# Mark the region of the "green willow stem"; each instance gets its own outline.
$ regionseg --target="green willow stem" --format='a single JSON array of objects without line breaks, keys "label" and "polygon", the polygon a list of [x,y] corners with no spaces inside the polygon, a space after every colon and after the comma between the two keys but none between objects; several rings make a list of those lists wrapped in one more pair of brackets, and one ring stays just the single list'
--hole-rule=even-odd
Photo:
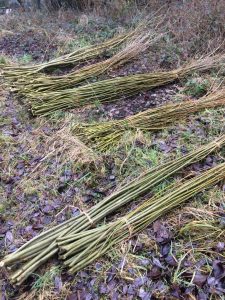
[{"label": "green willow stem", "polygon": [[150,30],[151,31],[146,32],[146,30],[142,33],[137,35],[139,36],[134,35],[132,39],[129,39],[122,49],[116,53],[111,57],[105,60],[92,64],[83,67],[68,74],[61,76],[50,76],[43,74],[37,74],[28,78],[23,77],[17,81],[15,86],[16,90],[19,94],[27,96],[32,98],[41,93],[43,93],[66,89],[79,85],[83,82],[87,82],[88,80],[105,73],[111,69],[122,65],[134,59],[139,55],[148,49],[153,43],[159,39],[162,35]]},{"label": "green willow stem", "polygon": [[140,232],[161,216],[180,205],[203,190],[212,186],[225,178],[225,163],[223,163],[187,181],[175,188],[164,191],[163,195],[160,194],[156,195],[143,203],[130,213],[113,222],[101,226],[93,230],[88,230],[83,232],[83,237],[75,233],[73,236],[75,241],[73,242],[69,241],[63,245],[58,242],[61,252],[65,252],[60,257],[65,260],[64,264],[69,267],[70,274],[71,273],[77,272],[105,253],[116,244]]},{"label": "green willow stem", "polygon": [[59,251],[56,242],[57,239],[61,238],[63,243],[63,239],[71,239],[71,235],[75,233],[81,233],[89,228],[90,228],[118,209],[141,196],[146,195],[155,186],[164,180],[170,177],[183,168],[193,163],[198,162],[225,145],[225,135],[224,135],[186,155],[158,166],[150,169],[139,177],[104,199],[98,203],[86,212],[81,213],[78,217],[75,217],[41,234],[30,241],[29,241],[14,253],[10,254],[3,259],[1,266],[17,268],[16,273],[12,274],[12,282],[20,284],[40,266],[40,262],[44,262]]},{"label": "green willow stem", "polygon": [[140,74],[126,76],[113,78],[100,81],[73,88],[49,92],[32,93],[27,95],[30,103],[31,109],[34,115],[48,115],[55,111],[62,109],[76,108],[88,105],[92,105],[95,103],[110,103],[118,100],[121,98],[127,98],[135,95],[141,92],[149,90],[175,81],[186,77],[190,75],[194,72],[201,72],[222,66],[220,65],[225,63],[225,55],[215,55],[206,58],[193,61],[177,69],[171,71]]},{"label": "green willow stem", "polygon": [[178,122],[187,119],[190,114],[198,112],[204,109],[215,108],[221,106],[225,106],[225,88],[205,96],[197,100],[187,100],[177,104],[178,103],[167,104],[157,108],[149,109],[121,120],[106,121],[104,122],[79,124],[72,126],[71,130],[76,135],[84,142],[95,149],[103,152],[108,150],[114,146],[118,145],[125,133],[128,130],[134,133],[138,130],[144,131],[153,131],[160,130]]},{"label": "green willow stem", "polygon": [[98,45],[93,45],[78,49],[71,53],[61,56],[50,61],[39,64],[32,66],[7,66],[3,68],[3,76],[9,81],[13,84],[16,80],[21,80],[21,77],[33,76],[38,73],[51,70],[51,69],[60,68],[72,65],[76,65],[96,57],[107,51],[111,50],[118,46],[130,38],[134,35],[135,31],[131,31],[130,33],[117,36]]}]

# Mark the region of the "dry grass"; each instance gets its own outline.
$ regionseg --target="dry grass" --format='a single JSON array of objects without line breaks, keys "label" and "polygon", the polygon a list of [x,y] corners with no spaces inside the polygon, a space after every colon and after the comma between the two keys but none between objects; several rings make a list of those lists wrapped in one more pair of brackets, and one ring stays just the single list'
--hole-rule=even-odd
[{"label": "dry grass", "polygon": [[[60,300],[64,300],[68,298],[71,293],[69,288],[69,284],[66,283],[61,286],[60,291],[57,291],[54,286],[54,278],[51,278],[51,282],[47,284],[43,284],[43,285],[37,288],[32,288],[32,290],[24,293],[20,296],[19,295],[18,300],[34,300],[32,299],[41,300],[56,300],[54,299]],[[39,280],[43,279],[40,276]]]},{"label": "dry grass", "polygon": [[[168,30],[168,35],[149,55],[151,62],[155,60],[157,65],[153,68],[173,68],[195,54],[202,54],[210,51],[219,46],[222,52],[224,45],[224,1],[198,0],[185,1],[181,2],[175,1],[169,2],[155,0],[148,2],[147,9],[155,12],[162,6],[161,10],[166,12],[166,20],[163,24]],[[85,11],[82,17],[76,16],[75,12],[63,11],[55,12],[56,16],[50,15],[46,17],[44,13],[27,16],[27,14],[13,15],[7,15],[3,22],[0,15],[0,25],[2,34],[28,29],[32,27],[34,31],[41,31],[49,36],[50,40],[55,37],[63,43],[67,43],[67,37],[75,39],[77,35],[76,29],[70,32],[61,28],[62,22],[78,22],[80,26],[87,28],[101,19],[105,25],[111,17],[118,22],[118,32],[120,26],[126,24],[130,25],[134,18],[134,11],[131,6],[126,6],[126,1],[111,1],[107,5],[110,10],[105,7],[98,5],[99,1],[95,1],[95,7]],[[213,203],[216,198],[216,193],[203,193],[203,197],[210,195],[209,206],[202,207],[198,198],[192,203],[182,209],[177,210],[163,218],[163,222],[171,222],[171,228],[178,231],[182,225],[197,221],[214,220],[218,213],[216,209],[220,204]],[[47,137],[37,130],[35,137],[23,135],[24,139],[28,138],[32,152],[35,153],[39,134],[44,140],[40,141],[45,149],[46,155],[53,150],[52,154],[67,162],[70,155],[75,158],[77,149],[73,148],[76,143],[68,129],[64,128],[55,133],[55,141],[53,136]],[[129,243],[125,242],[122,247],[118,246],[114,251],[116,255],[110,253],[111,259],[108,263],[108,268],[118,260],[126,258],[127,266],[117,274],[118,278],[123,278],[131,283],[135,277],[125,270],[130,266],[137,271],[136,277],[149,274],[140,271],[139,265],[135,267],[135,258]],[[207,132],[207,137],[203,137],[196,132],[194,134],[194,139],[185,140],[181,138],[180,143],[188,148],[197,147],[206,139],[216,135],[215,130],[223,121],[223,113],[218,121],[214,112],[202,116],[210,124],[208,133],[208,125],[200,127]],[[73,289],[73,283],[67,285],[63,280],[63,286],[62,293],[57,293],[51,286],[47,286],[43,289],[33,290],[22,295],[18,299],[66,299],[69,289]],[[15,220],[15,226],[23,228],[23,221],[20,216],[19,201],[12,202],[4,195],[5,191],[0,188],[0,196],[8,203],[7,212],[11,212],[9,218],[5,213],[6,220],[11,219]],[[191,250],[191,257],[195,257],[195,261],[209,254],[210,245],[214,245],[218,240],[206,239],[199,241],[199,248]],[[37,172],[44,181],[32,181],[32,185],[45,193],[47,187],[46,178],[44,163],[49,164],[51,155],[43,161]],[[184,236],[177,237],[173,243],[174,250],[175,248],[182,259],[183,255],[191,249],[183,242],[183,237],[191,244],[188,233]],[[138,241],[146,243],[146,252],[150,250],[160,251],[145,233],[138,236]],[[136,158],[132,149],[124,165],[129,175],[136,169],[136,165],[130,166],[132,159]],[[118,165],[117,170],[120,166],[120,162],[124,160],[124,153],[113,153]],[[91,276],[97,276],[99,281],[104,281],[104,274],[95,273],[93,265]],[[31,183],[28,178],[23,178],[24,187],[29,190]],[[16,161],[20,158],[15,157],[15,161],[9,160],[9,169],[14,170]],[[168,132],[164,131],[160,136],[162,140],[167,141]],[[157,156],[161,154],[164,158],[174,154],[157,152]],[[162,297],[169,294],[169,290],[162,290]],[[58,151],[58,146],[65,150],[62,156]],[[189,134],[189,129],[182,127],[185,134]],[[10,154],[11,144],[4,156]],[[146,163],[142,168],[146,170],[150,166]],[[56,171],[53,178],[58,179],[59,175]],[[135,13],[141,8],[134,5]],[[179,286],[183,286],[182,281],[178,281]],[[22,293],[15,292],[17,297]],[[63,139],[64,143],[60,143],[59,139]],[[97,183],[101,186],[105,184],[101,182]],[[27,218],[27,226],[31,219]],[[46,265],[45,272],[50,268]],[[90,157],[85,153],[85,159]],[[37,123],[42,119],[35,119]],[[4,176],[8,172],[4,169]],[[53,25],[49,26],[50,19]],[[16,190],[10,199],[13,199]],[[225,200],[222,195],[220,200]],[[217,258],[216,252],[213,257]],[[71,154],[67,156],[67,151]],[[171,278],[173,273],[171,268]]]},{"label": "dry grass", "polygon": [[[95,12],[100,15],[108,15],[111,11],[111,17],[121,20],[132,20],[134,14],[139,14],[139,18],[148,13],[153,14],[157,11],[165,17],[165,22],[163,22],[163,27],[166,24],[169,34],[168,36],[170,40],[168,44],[169,48],[165,53],[174,55],[175,54],[179,56],[179,51],[182,51],[181,57],[186,58],[194,54],[205,53],[209,52],[217,47],[221,47],[221,50],[224,49],[224,35],[225,31],[224,26],[225,8],[225,4],[223,0],[214,1],[208,0],[175,1],[160,1],[156,0],[150,1],[124,1],[112,1],[106,6],[102,5],[102,1],[96,3]],[[172,54],[172,49],[174,53]]]},{"label": "dry grass", "polygon": [[57,156],[59,160],[65,164],[69,162],[73,162],[74,164],[78,162],[82,164],[96,164],[99,159],[94,152],[73,135],[70,129],[68,120],[66,120],[62,128],[55,133],[53,137],[49,137],[46,141],[46,155],[44,159],[48,159],[52,156]]},{"label": "dry grass", "polygon": [[190,56],[190,53],[204,53],[211,51],[217,47],[220,47],[222,52],[224,48],[224,28],[223,24],[225,8],[225,4],[223,0],[216,1],[216,2],[209,0],[195,0],[193,1],[183,2],[183,4],[179,5],[175,2],[172,6],[168,5],[168,26],[171,33],[173,37],[174,43],[179,44],[184,48],[186,56]]}]

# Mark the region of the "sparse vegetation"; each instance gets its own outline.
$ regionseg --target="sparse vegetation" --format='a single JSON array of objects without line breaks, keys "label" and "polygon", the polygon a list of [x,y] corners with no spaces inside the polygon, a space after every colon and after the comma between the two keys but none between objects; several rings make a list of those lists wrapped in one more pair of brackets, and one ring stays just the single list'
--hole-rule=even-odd
[{"label": "sparse vegetation", "polygon": [[[85,1],[47,1],[43,0],[28,8],[26,4],[0,15],[0,261],[7,261],[0,272],[1,290],[0,295],[5,299],[83,300],[114,299],[224,299],[225,252],[224,239],[224,179],[217,183],[216,172],[221,167],[218,178],[224,178],[224,123],[225,109],[223,105],[215,107],[216,102],[213,97],[224,91],[224,1],[199,0],[181,1]],[[97,151],[100,139],[90,140],[90,135],[80,135],[85,125],[90,131],[103,124],[118,124],[120,141],[108,144],[107,151]],[[160,130],[145,130],[145,126],[159,125],[148,114],[172,106],[184,112],[185,120],[174,113],[161,114]],[[165,211],[169,198],[175,206],[177,191],[184,191],[183,200],[194,194],[189,201]],[[135,123],[135,131],[125,122],[146,114],[149,122]],[[74,230],[63,236],[53,230],[60,228],[66,231],[66,222],[74,222]],[[210,105],[200,111],[196,108],[202,100],[209,98]],[[210,177],[214,186],[209,187],[204,178],[205,174],[211,174],[213,169],[215,173]],[[188,112],[184,105],[189,102],[194,105],[195,114]],[[196,184],[196,189],[188,188],[188,183],[194,183],[202,179],[202,186]],[[146,216],[146,224],[135,217],[141,214]],[[143,228],[127,223],[135,219]],[[109,230],[105,239],[101,234],[105,229]],[[147,34],[150,40],[139,40]],[[110,127],[113,136],[118,130]],[[69,276],[69,269],[77,274]],[[34,118],[31,110],[40,117]],[[198,61],[197,69],[191,67]],[[189,68],[184,77],[182,71]],[[213,58],[218,58],[214,67]],[[92,225],[88,217],[95,220]],[[136,44],[130,49],[133,40]],[[148,209],[152,212],[147,217]]]},{"label": "sparse vegetation", "polygon": [[0,65],[6,65],[7,64],[7,60],[5,56],[1,55],[0,58]]}]

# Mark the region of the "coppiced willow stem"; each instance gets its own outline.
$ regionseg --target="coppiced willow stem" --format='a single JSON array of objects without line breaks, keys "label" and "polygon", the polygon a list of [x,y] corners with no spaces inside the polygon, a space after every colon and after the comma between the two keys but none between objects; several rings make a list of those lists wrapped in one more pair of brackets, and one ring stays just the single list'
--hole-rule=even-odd
[{"label": "coppiced willow stem", "polygon": [[140,74],[118,77],[104,80],[73,88],[60,90],[59,91],[34,93],[29,94],[29,99],[32,111],[34,115],[48,115],[55,111],[63,109],[76,108],[88,105],[92,105],[95,103],[110,103],[119,100],[121,97],[126,98],[133,96],[141,92],[149,90],[175,81],[186,77],[190,75],[194,72],[201,72],[215,68],[221,67],[225,62],[225,55],[216,55],[193,61],[177,69],[170,71]]},{"label": "coppiced willow stem", "polygon": [[38,73],[49,72],[57,68],[62,68],[70,66],[74,66],[79,65],[97,57],[101,57],[103,54],[107,54],[111,55],[111,51],[115,49],[122,44],[129,41],[133,40],[134,36],[138,36],[138,35],[143,33],[143,31],[150,27],[158,28],[159,17],[156,17],[152,19],[147,18],[137,24],[136,28],[132,29],[125,33],[119,34],[112,38],[103,42],[98,44],[80,48],[70,53],[51,60],[47,62],[45,62],[31,66],[7,66],[3,67],[2,74],[12,86],[17,85],[17,81],[26,83],[26,78],[28,82],[33,78],[37,78],[40,74]]},{"label": "coppiced willow stem", "polygon": [[192,100],[192,99],[175,104],[174,103],[161,106],[153,109],[149,109],[121,120],[116,120],[94,123],[87,123],[74,125],[71,129],[73,133],[79,137],[82,141],[95,149],[103,152],[108,150],[114,146],[118,145],[124,135],[125,132],[130,131],[134,133],[138,130],[145,132],[148,131],[154,131],[163,129],[182,120],[185,120],[191,114],[196,113],[204,109],[215,108],[221,106],[225,106],[225,88],[205,96],[197,100]]},{"label": "coppiced willow stem", "polygon": [[22,77],[19,81],[18,79],[14,86],[15,90],[20,94],[32,98],[41,93],[43,93],[66,89],[77,86],[84,82],[86,83],[90,80],[94,79],[98,76],[105,73],[112,68],[118,67],[126,63],[135,59],[140,54],[147,50],[153,43],[159,39],[162,35],[154,31],[146,31],[146,29],[143,33],[139,33],[136,37],[136,35],[124,42],[124,47],[119,51],[109,58],[99,62],[85,66],[68,74],[61,76],[53,76],[42,74],[35,74],[27,78]]},{"label": "coppiced willow stem", "polygon": [[57,240],[62,253],[61,258],[65,260],[64,264],[69,267],[69,271],[72,273],[77,272],[91,263],[96,259],[104,254],[115,245],[124,240],[130,238],[135,234],[139,233],[148,226],[155,220],[171,210],[182,204],[189,199],[197,194],[201,191],[214,185],[225,178],[225,163],[223,163],[189,180],[188,180],[176,188],[165,190],[163,195],[160,194],[153,197],[143,203],[130,213],[113,222],[97,227],[97,228],[82,232],[82,234],[73,234]]},{"label": "coppiced willow stem", "polygon": [[117,47],[132,37],[136,33],[136,29],[126,34],[121,34],[101,43],[97,45],[93,45],[78,49],[68,54],[59,57],[44,63],[38,64],[31,66],[7,66],[3,68],[2,75],[9,81],[13,84],[18,80],[21,80],[21,77],[26,78],[29,76],[33,76],[38,73],[46,71],[53,70],[56,68],[63,68],[69,66],[74,66],[92,59],[101,55],[107,51],[110,51]]},{"label": "coppiced willow stem", "polygon": [[104,199],[95,205],[86,212],[82,212],[80,215],[52,228],[29,241],[20,248],[17,251],[6,256],[1,263],[1,266],[9,267],[12,269],[18,269],[12,274],[11,279],[13,283],[20,284],[42,264],[59,251],[56,240],[62,237],[70,237],[71,234],[80,233],[90,228],[118,209],[141,196],[145,195],[150,192],[153,187],[170,177],[185,167],[191,164],[202,160],[213,152],[222,148],[225,144],[225,134],[210,143],[199,148],[182,157],[172,160],[150,169],[139,177]]}]

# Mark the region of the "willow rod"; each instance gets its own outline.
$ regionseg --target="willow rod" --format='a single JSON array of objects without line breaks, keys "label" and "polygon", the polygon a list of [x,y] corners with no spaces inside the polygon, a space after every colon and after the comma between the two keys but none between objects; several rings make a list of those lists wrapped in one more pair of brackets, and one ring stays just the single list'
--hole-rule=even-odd
[{"label": "willow rod", "polygon": [[86,62],[89,60],[97,57],[116,48],[126,41],[130,39],[140,31],[140,27],[136,28],[136,29],[129,32],[125,34],[121,34],[99,44],[80,48],[68,54],[59,57],[44,63],[38,64],[31,66],[7,66],[3,67],[2,76],[8,80],[13,85],[17,80],[21,80],[21,78],[25,78],[25,79],[29,76],[34,77],[38,73],[52,70],[58,68],[63,68],[69,66],[73,66],[81,64]]},{"label": "willow rod", "polygon": [[146,201],[130,213],[111,223],[105,224],[94,229],[82,232],[81,234],[73,234],[69,236],[60,238],[57,240],[62,253],[61,258],[65,260],[64,264],[69,267],[70,273],[74,273],[82,269],[107,252],[115,245],[122,241],[130,238],[144,229],[157,219],[178,206],[205,189],[214,185],[225,178],[225,163],[223,163],[189,180],[188,180],[176,188],[165,190],[163,195],[160,194]]},{"label": "willow rod", "polygon": [[161,106],[153,109],[149,109],[134,115],[121,120],[115,120],[96,123],[88,123],[72,125],[71,131],[80,138],[84,142],[95,149],[103,152],[108,150],[114,146],[117,146],[122,139],[126,131],[136,132],[138,129],[144,132],[149,131],[154,131],[164,129],[173,124],[186,119],[189,115],[200,111],[204,109],[214,108],[222,106],[225,106],[225,89],[222,89],[196,100],[189,99],[189,100],[174,104],[174,103]]},{"label": "willow rod", "polygon": [[95,103],[110,103],[118,100],[121,98],[127,98],[135,95],[141,92],[170,83],[188,76],[195,72],[201,72],[218,67],[225,63],[225,55],[216,55],[193,61],[177,69],[171,71],[140,74],[132,75],[104,80],[78,87],[51,92],[32,93],[27,95],[32,111],[34,115],[48,115],[55,111],[62,109],[76,108],[88,105],[92,105]]},{"label": "willow rod", "polygon": [[43,74],[39,74],[33,77],[27,78],[22,77],[22,79],[17,81],[16,86],[16,90],[21,94],[31,97],[35,96],[35,93],[47,92],[61,90],[70,88],[87,81],[107,72],[109,69],[117,67],[122,65],[134,59],[141,53],[145,51],[152,44],[162,36],[155,31],[146,31],[146,30],[142,33],[137,34],[139,35],[134,35],[132,39],[129,39],[122,49],[111,57],[105,60],[86,66],[71,73],[61,76],[51,76]]},{"label": "willow rod", "polygon": [[13,282],[20,284],[41,265],[58,252],[56,240],[60,237],[76,233],[82,232],[93,226],[118,209],[141,196],[146,194],[151,191],[151,188],[173,175],[183,168],[193,163],[198,162],[225,145],[225,135],[224,135],[188,154],[150,169],[139,177],[104,199],[95,205],[86,212],[81,213],[78,217],[71,218],[71,219],[44,232],[26,243],[16,251],[6,256],[1,262],[1,266],[9,267],[11,269],[16,269],[11,278]]},{"label": "willow rod", "polygon": [[21,81],[21,78],[26,79],[30,78],[34,78],[40,75],[37,73],[49,72],[57,68],[63,68],[69,66],[75,66],[88,61],[97,57],[101,57],[105,53],[111,54],[111,51],[115,49],[119,46],[125,42],[131,41],[136,36],[143,33],[146,28],[158,28],[159,17],[155,17],[151,19],[147,18],[137,24],[136,28],[129,31],[127,33],[119,34],[112,38],[101,43],[94,45],[83,47],[76,50],[68,54],[59,57],[52,60],[31,66],[4,66],[2,74],[13,87],[17,81]]}]

